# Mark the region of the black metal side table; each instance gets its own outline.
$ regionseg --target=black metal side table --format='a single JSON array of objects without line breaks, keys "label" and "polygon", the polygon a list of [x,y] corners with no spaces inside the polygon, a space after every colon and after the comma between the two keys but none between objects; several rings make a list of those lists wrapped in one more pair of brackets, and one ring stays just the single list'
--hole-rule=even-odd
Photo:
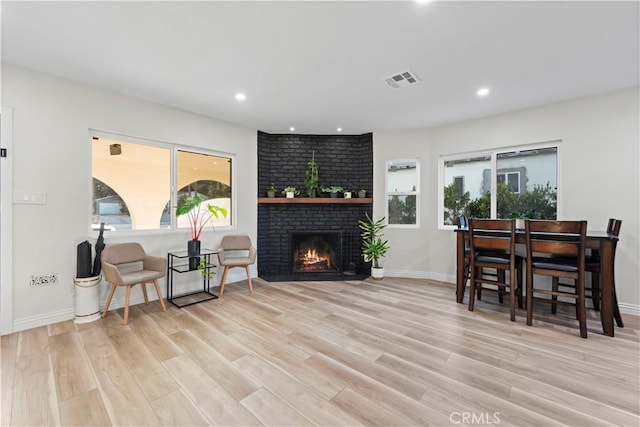
[{"label": "black metal side table", "polygon": [[173,295],[173,273],[185,273],[193,271],[199,271],[197,267],[190,260],[194,256],[190,256],[186,250],[183,251],[169,252],[167,256],[167,299],[170,303],[179,308],[218,298],[218,296],[210,292],[210,284],[211,280],[209,274],[210,270],[216,267],[211,258],[212,255],[217,255],[217,251],[206,249],[201,249],[199,257],[204,258],[205,268],[205,274],[203,274],[203,288],[200,290],[176,296]]}]

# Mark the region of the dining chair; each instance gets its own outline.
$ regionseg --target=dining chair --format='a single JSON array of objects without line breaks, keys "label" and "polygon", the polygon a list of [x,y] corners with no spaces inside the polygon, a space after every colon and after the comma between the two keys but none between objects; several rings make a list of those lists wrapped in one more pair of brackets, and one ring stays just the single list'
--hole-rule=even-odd
[{"label": "dining chair", "polygon": [[[532,325],[534,301],[552,303],[552,308],[557,304],[575,304],[581,337],[587,338],[585,298],[585,256],[587,221],[525,220],[525,236],[527,259],[526,299],[527,313],[527,325]],[[576,285],[574,290],[566,290],[550,289],[540,286],[541,282],[533,281],[536,275],[574,280]],[[566,301],[565,299],[573,300],[574,302]],[[542,294],[548,297],[537,296]]]},{"label": "dining chair", "polygon": [[[591,287],[585,283],[585,297],[589,296],[592,301],[593,307],[596,311],[600,309],[601,295],[600,283],[601,263],[600,254],[599,250],[595,249],[589,254],[585,255],[585,268],[586,272],[591,274]],[[614,218],[609,218],[606,233],[613,237],[618,238],[620,231],[622,221]],[[615,278],[613,284],[614,319],[619,327],[625,327],[620,313],[615,286]],[[553,289],[563,288],[575,288],[575,281],[568,283],[561,282],[554,278]],[[617,243],[617,239],[614,245],[614,260]],[[555,304],[551,312],[555,314]]]},{"label": "dining chair", "polygon": [[224,267],[220,285],[219,297],[223,296],[228,271],[232,268],[240,267],[246,270],[250,293],[253,293],[250,271],[249,266],[255,263],[257,250],[252,244],[250,237],[246,235],[227,235],[223,237],[218,253],[219,264]]},{"label": "dining chair", "polygon": [[108,309],[117,287],[125,286],[125,294],[123,324],[128,324],[130,294],[131,288],[137,284],[141,284],[145,304],[148,304],[146,285],[150,282],[154,285],[162,310],[167,311],[157,279],[165,276],[166,270],[166,258],[148,255],[139,243],[122,243],[106,245],[101,254],[102,269],[105,280],[109,282],[111,286],[102,314],[103,319],[107,314]]},{"label": "dining chair", "polygon": [[[464,240],[464,278],[463,289],[466,289],[466,283],[471,279],[470,268],[470,245],[468,235]],[[488,270],[482,269],[482,274],[487,276],[492,277],[496,280],[500,280],[504,281],[504,274],[499,270]],[[458,219],[458,228],[461,229],[468,230],[469,226],[469,219],[465,216],[460,216]],[[482,295],[482,287],[478,287],[476,290],[476,298],[481,301]],[[499,302],[503,304],[503,295],[499,293]]]},{"label": "dining chair", "polygon": [[[515,321],[516,305],[516,289],[518,293],[518,305],[522,307],[522,288],[521,284],[522,262],[522,257],[516,254],[515,247],[515,219],[477,219],[471,218],[469,222],[470,264],[471,284],[469,302],[469,310],[473,312],[477,289],[483,289],[497,291],[499,295],[509,294],[510,316],[511,321]],[[502,273],[495,277],[487,277],[482,271],[486,268],[490,268]],[[510,272],[508,282],[506,278],[506,272]]]}]

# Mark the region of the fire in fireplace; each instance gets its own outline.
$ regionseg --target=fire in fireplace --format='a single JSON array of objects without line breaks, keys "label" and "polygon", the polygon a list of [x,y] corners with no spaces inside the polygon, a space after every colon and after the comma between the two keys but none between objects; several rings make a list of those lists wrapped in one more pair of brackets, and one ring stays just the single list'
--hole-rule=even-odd
[{"label": "fire in fireplace", "polygon": [[295,232],[291,233],[292,263],[292,272],[297,273],[341,272],[341,259],[342,237],[340,232],[320,232]]}]

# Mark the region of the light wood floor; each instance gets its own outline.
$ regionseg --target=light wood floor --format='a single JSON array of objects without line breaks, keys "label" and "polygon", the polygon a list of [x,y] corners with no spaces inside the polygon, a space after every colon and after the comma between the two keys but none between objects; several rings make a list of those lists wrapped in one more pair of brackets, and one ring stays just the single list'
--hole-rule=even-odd
[{"label": "light wood floor", "polygon": [[486,293],[474,312],[455,302],[453,285],[424,280],[388,278],[382,281],[269,283],[255,279],[253,297],[244,282],[228,285],[223,298],[180,309],[170,306],[165,314],[156,303],[132,307],[128,326],[122,326],[122,310],[112,311],[101,321],[78,325],[70,321],[4,336],[1,340],[2,371],[1,426],[90,425],[141,426],[145,425],[304,426],[381,425],[388,426],[423,425],[614,425],[639,426],[640,322],[637,317],[625,316],[626,328],[616,328],[616,338],[602,336],[595,311],[589,313],[589,339],[581,339],[571,313],[536,317],[533,327],[527,327],[521,310],[515,323],[509,321],[507,309],[495,302],[497,296]]}]

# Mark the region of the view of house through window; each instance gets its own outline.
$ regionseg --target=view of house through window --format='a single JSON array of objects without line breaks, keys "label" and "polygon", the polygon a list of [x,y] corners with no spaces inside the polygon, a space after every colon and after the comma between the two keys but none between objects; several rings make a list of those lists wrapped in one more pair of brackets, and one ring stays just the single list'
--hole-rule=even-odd
[{"label": "view of house through window", "polygon": [[460,156],[440,159],[443,184],[441,199],[444,203],[441,207],[443,225],[455,225],[460,216],[480,218],[514,218],[557,219],[557,146],[549,146],[539,148],[503,150],[474,156]]},{"label": "view of house through window", "polygon": [[387,221],[389,225],[418,225],[418,208],[419,164],[417,160],[394,160],[387,162],[386,167]]},{"label": "view of house through window", "polygon": [[[126,141],[94,136],[92,140],[92,176],[93,184],[91,228],[97,229],[103,221],[109,230],[150,230],[171,228],[175,202],[178,196],[184,194],[199,194],[203,200],[204,208],[208,203],[226,208],[229,213],[226,218],[215,219],[215,225],[231,225],[231,158],[200,152],[192,152],[174,147]],[[177,218],[177,227],[188,227],[187,217]],[[171,182],[176,182],[177,194],[171,195]],[[171,170],[174,163],[176,170]]]}]

